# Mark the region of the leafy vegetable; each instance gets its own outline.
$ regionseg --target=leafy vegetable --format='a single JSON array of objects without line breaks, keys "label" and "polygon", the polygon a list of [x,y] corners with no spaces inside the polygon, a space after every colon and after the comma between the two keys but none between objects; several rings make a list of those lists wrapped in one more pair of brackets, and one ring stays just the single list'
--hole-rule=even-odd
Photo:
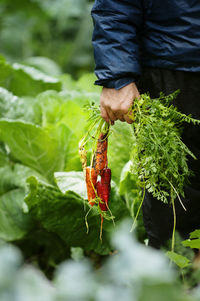
[{"label": "leafy vegetable", "polygon": [[190,264],[191,266],[191,263],[189,259],[184,256],[183,256],[171,251],[169,251],[165,254],[169,257],[169,259],[172,261],[180,268],[182,269],[189,266]]},{"label": "leafy vegetable", "polygon": [[125,165],[122,170],[120,180],[119,189],[119,193],[125,197],[127,207],[130,211],[132,217],[134,217],[136,213],[135,207],[137,203],[141,203],[142,197],[142,192],[140,188],[140,182],[138,181],[138,177],[131,172],[132,170],[132,162],[130,159]]},{"label": "leafy vegetable", "polygon": [[30,229],[31,224],[30,221],[31,221],[30,217],[24,214],[22,209],[23,205],[24,196],[25,194],[23,189],[14,189],[10,191],[1,196],[0,197],[0,213],[1,211],[0,218],[0,238],[5,240],[6,241],[12,241],[17,240],[24,237],[24,236]]},{"label": "leafy vegetable", "polygon": [[24,64],[35,68],[46,74],[50,76],[57,76],[61,75],[61,70],[59,66],[52,60],[46,57],[38,57],[34,56],[36,57],[32,57],[26,58],[23,62]]},{"label": "leafy vegetable", "polygon": [[172,237],[172,251],[174,251],[176,220],[176,214],[174,202],[175,198],[177,197],[184,210],[187,210],[182,203],[180,195],[184,197],[184,187],[192,173],[189,169],[187,162],[187,157],[188,155],[195,159],[195,156],[181,140],[182,126],[184,122],[200,125],[200,121],[181,113],[172,104],[172,100],[177,96],[178,90],[171,95],[165,96],[161,93],[159,99],[151,99],[148,94],[143,94],[140,99],[135,99],[131,110],[135,140],[133,146],[132,158],[133,164],[133,173],[138,175],[138,179],[145,188],[150,193],[156,198],[166,203],[171,202],[172,204],[174,219],[174,223]]},{"label": "leafy vegetable", "polygon": [[33,122],[35,121],[33,109],[36,100],[30,97],[26,97],[20,98],[16,96],[4,88],[0,87],[0,118],[17,119],[23,119],[23,121]]},{"label": "leafy vegetable", "polygon": [[24,96],[26,95],[31,96],[35,96],[43,91],[50,89],[54,89],[59,91],[61,88],[61,82],[57,78],[49,76],[34,68],[20,64],[15,63],[12,65],[7,63],[1,55],[0,60],[0,68],[1,72],[0,79],[0,85],[5,88],[12,92],[18,96]]},{"label": "leafy vegetable", "polygon": [[186,240],[185,240],[182,242],[183,246],[193,248],[200,249],[200,230],[196,230],[190,233],[190,238]]},{"label": "leafy vegetable", "polygon": [[168,262],[162,253],[146,247],[139,244],[127,230],[131,226],[125,223],[112,235],[112,242],[113,248],[118,250],[118,253],[108,257],[108,259],[102,263],[102,268],[97,271],[88,259],[84,258],[80,248],[72,248],[73,256],[75,260],[67,260],[58,266],[52,281],[48,280],[41,271],[34,267],[23,263],[21,252],[15,247],[5,244],[0,246],[0,299],[5,301],[14,300],[19,300],[24,301],[37,299],[39,301],[62,301],[67,300],[72,301],[79,300],[86,301],[90,300],[107,301],[131,300],[140,301],[166,300],[179,301],[195,301],[199,300],[199,287],[190,292],[183,290],[177,279],[177,275],[169,266]]},{"label": "leafy vegetable", "polygon": [[40,173],[45,177],[51,181],[53,174],[54,171],[58,171],[62,169],[64,164],[64,159],[60,152],[59,146],[56,140],[52,138],[41,128],[32,124],[21,121],[2,120],[1,118],[0,123],[0,139],[6,143],[9,147],[14,157],[19,160],[24,164],[34,169]]},{"label": "leafy vegetable", "polygon": [[68,191],[72,191],[76,193],[84,199],[87,199],[87,194],[86,189],[83,172],[80,172],[73,171],[69,172],[58,172],[54,173],[55,180],[58,187],[60,191],[64,194]]},{"label": "leafy vegetable", "polygon": [[[32,56],[44,56],[56,61],[62,69],[78,76],[86,71],[92,71],[93,67],[91,37],[92,39],[92,20],[90,16],[91,6],[91,1],[87,0],[76,0],[75,3],[71,0],[64,0],[58,1],[46,0],[42,1],[22,0],[14,4],[12,0],[2,0],[0,3],[0,9],[2,17],[2,24],[0,30],[0,52],[4,54],[11,61],[23,61]],[[34,66],[40,67],[34,61]]]},{"label": "leafy vegetable", "polygon": [[140,99],[136,99],[133,104],[132,113],[133,124],[135,139],[133,147],[134,150],[132,159],[134,166],[133,172],[138,175],[139,180],[144,183],[147,190],[156,198],[167,203],[169,198],[173,199],[177,197],[181,203],[180,195],[184,196],[184,187],[191,173],[187,164],[187,156],[190,155],[195,159],[195,157],[192,153],[182,141],[181,139],[182,127],[181,127],[184,122],[200,124],[200,120],[196,120],[177,111],[177,110],[171,103],[178,93],[176,92],[168,96],[161,94],[159,99],[151,99],[149,95],[146,94],[142,95]]},{"label": "leafy vegetable", "polygon": [[[95,252],[102,254],[108,254],[111,250],[109,242],[109,237],[108,233],[113,226],[110,222],[106,223],[103,231],[103,243],[99,240],[100,221],[98,210],[92,209],[91,211],[87,202],[76,193],[69,190],[63,194],[59,189],[53,186],[45,184],[39,181],[34,177],[30,177],[28,180],[30,190],[25,200],[28,206],[30,214],[38,221],[40,222],[47,231],[55,233],[61,237],[68,245],[73,246],[82,247],[86,250],[95,250]],[[128,215],[127,209],[114,190],[113,189],[111,196],[112,210],[116,217],[116,222]],[[90,209],[90,213],[88,215],[89,232],[87,235],[87,230],[85,222],[85,218],[86,214]],[[82,185],[83,189],[87,189]],[[83,194],[78,191],[82,196]],[[82,181],[84,182],[84,176]],[[85,207],[86,211],[83,211]]]},{"label": "leafy vegetable", "polygon": [[[73,81],[70,76],[63,76],[62,82],[64,91],[58,92],[61,83],[56,84],[31,68],[24,68],[24,66],[7,64],[2,57],[1,62],[2,71],[0,78],[2,85],[0,89],[0,189],[0,239],[13,242],[22,249],[27,264],[23,267],[19,251],[0,241],[0,299],[7,301],[18,299],[26,301],[35,298],[39,300],[88,300],[132,300],[141,301],[163,299],[163,291],[167,300],[194,300],[182,293],[167,262],[160,253],[138,245],[129,232],[131,224],[126,224],[118,234],[113,234],[114,224],[108,219],[103,222],[102,243],[100,239],[100,230],[101,220],[98,208],[88,206],[85,182],[78,156],[78,143],[87,130],[86,121],[89,113],[82,110],[82,106],[90,102],[97,103],[99,93],[87,87],[93,76],[84,76],[78,81]],[[135,216],[141,203],[142,192],[138,189],[141,185],[141,181],[133,171],[130,155],[135,138],[131,126],[117,122],[115,126],[110,128],[108,154],[109,164],[112,168],[113,178],[119,185],[112,180],[109,207],[113,214],[116,227],[126,216]],[[142,242],[145,237],[140,214],[137,230],[137,234]],[[54,279],[52,284],[39,270],[26,265],[31,262],[40,267],[49,277]],[[97,107],[94,123],[94,134],[102,120]],[[70,249],[72,258],[78,262],[68,261],[58,270],[56,265],[70,256]],[[92,137],[88,147],[88,156],[92,153],[95,142]],[[92,264],[83,258],[84,255],[92,259]],[[105,254],[108,258],[107,263],[103,261]],[[90,227],[87,235],[86,221]],[[93,265],[102,269],[94,270]],[[111,236],[115,240],[111,244]],[[56,268],[56,276],[52,276]],[[54,90],[46,91],[47,87]],[[13,76],[13,83],[9,77]],[[43,92],[36,96],[37,92]]]},{"label": "leafy vegetable", "polygon": [[110,129],[108,153],[109,167],[111,168],[112,172],[112,177],[115,182],[118,183],[120,182],[120,176],[125,164],[130,160],[133,141],[134,137],[133,136],[133,131],[131,127],[131,126],[126,123],[123,123],[119,121],[117,121],[114,126]]}]

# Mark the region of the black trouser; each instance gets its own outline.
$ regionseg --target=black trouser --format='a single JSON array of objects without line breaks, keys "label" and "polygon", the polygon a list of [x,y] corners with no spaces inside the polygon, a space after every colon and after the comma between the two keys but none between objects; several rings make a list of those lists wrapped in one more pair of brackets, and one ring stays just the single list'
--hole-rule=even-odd
[{"label": "black trouser", "polygon": [[[183,72],[157,68],[145,68],[145,69],[138,85],[140,93],[149,92],[152,98],[158,97],[161,90],[166,94],[169,94],[180,88],[181,91],[174,103],[180,111],[186,114],[191,114],[195,118],[200,119],[200,73]],[[190,178],[190,184],[185,187],[185,198],[182,200],[187,210],[186,213],[178,200],[175,201],[176,214],[177,218],[177,226],[176,228],[183,237],[186,238],[190,232],[196,229],[200,229],[200,126],[187,124],[186,123],[182,137],[183,141],[195,155],[198,161],[188,157],[188,164],[195,174],[194,176]],[[171,237],[173,225],[173,214],[172,207],[167,204],[162,203],[160,200],[153,198],[151,194],[147,193],[144,200],[143,207],[143,217],[145,226],[149,239],[149,245],[158,248],[165,243],[165,241]]]}]

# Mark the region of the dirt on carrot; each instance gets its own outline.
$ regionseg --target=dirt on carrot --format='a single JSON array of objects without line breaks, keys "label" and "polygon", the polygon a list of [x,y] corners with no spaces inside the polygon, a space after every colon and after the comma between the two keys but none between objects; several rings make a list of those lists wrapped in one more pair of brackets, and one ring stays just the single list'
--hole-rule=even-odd
[{"label": "dirt on carrot", "polygon": [[101,177],[101,182],[97,182],[97,193],[100,199],[99,202],[99,206],[103,212],[108,210],[108,206],[110,191],[111,173],[111,169],[107,168],[104,168]]},{"label": "dirt on carrot", "polygon": [[97,143],[97,144],[94,161],[94,167],[98,175],[101,175],[103,171],[104,168],[107,167],[108,162],[107,161],[107,153],[108,139],[107,134],[105,134],[101,133],[99,136]]}]

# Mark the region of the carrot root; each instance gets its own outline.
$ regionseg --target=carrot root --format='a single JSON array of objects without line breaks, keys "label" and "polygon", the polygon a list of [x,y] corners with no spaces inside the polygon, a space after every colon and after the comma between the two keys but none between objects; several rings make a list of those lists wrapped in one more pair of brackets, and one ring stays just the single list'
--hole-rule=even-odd
[{"label": "carrot root", "polygon": [[95,162],[94,166],[96,171],[98,175],[101,175],[103,171],[104,168],[107,167],[107,149],[108,143],[107,138],[107,134],[105,134],[101,133],[98,139],[96,151],[95,156]]},{"label": "carrot root", "polygon": [[86,183],[87,189],[88,201],[92,207],[95,203],[96,193],[96,188],[97,176],[96,172],[94,168],[87,167],[86,170]]}]

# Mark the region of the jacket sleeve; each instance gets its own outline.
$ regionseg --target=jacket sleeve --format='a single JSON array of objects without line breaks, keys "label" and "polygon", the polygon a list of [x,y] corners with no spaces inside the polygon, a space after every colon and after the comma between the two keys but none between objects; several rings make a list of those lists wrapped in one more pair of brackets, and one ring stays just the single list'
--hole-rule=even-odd
[{"label": "jacket sleeve", "polygon": [[95,72],[98,79],[95,84],[104,86],[110,88],[114,88],[118,89],[138,79],[140,72],[139,54],[138,33],[142,26],[142,22],[143,18],[142,2],[141,0],[96,0],[92,9],[92,15],[94,23],[93,39],[94,55],[96,65]]}]

